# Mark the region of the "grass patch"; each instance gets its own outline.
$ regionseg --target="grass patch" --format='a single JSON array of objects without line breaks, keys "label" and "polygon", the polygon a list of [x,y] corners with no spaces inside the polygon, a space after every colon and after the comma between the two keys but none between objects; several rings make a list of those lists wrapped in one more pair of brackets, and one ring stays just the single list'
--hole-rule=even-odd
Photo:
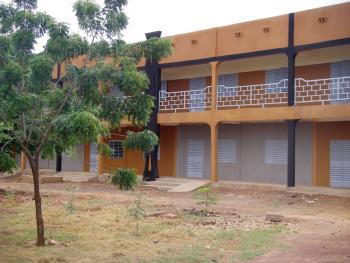
[{"label": "grass patch", "polygon": [[243,232],[241,236],[239,246],[238,245],[239,253],[238,258],[243,261],[250,260],[262,255],[266,253],[270,249],[275,246],[277,241],[277,237],[285,230],[285,226],[281,225],[277,225],[266,229],[258,229],[251,231]]},{"label": "grass patch", "polygon": [[[95,262],[117,262],[196,263],[221,262],[244,261],[266,253],[276,245],[278,238],[285,228],[277,226],[273,226],[266,229],[258,229],[248,232],[236,230],[227,230],[197,227],[194,221],[200,220],[202,216],[187,214],[173,219],[157,218],[159,217],[145,218],[140,222],[140,237],[135,237],[135,223],[128,215],[128,203],[117,204],[112,202],[115,197],[106,195],[106,199],[93,197],[89,199],[81,198],[78,192],[74,201],[77,208],[71,218],[66,216],[64,206],[70,195],[50,197],[46,198],[43,211],[46,229],[46,238],[58,241],[61,245],[38,248],[34,246],[36,237],[35,220],[35,214],[33,202],[21,202],[19,198],[8,197],[3,199],[0,208],[0,226],[5,226],[0,232],[0,262],[12,263],[17,262],[35,263],[40,262],[74,262],[78,263]],[[98,209],[92,209],[96,207],[103,207]]]}]

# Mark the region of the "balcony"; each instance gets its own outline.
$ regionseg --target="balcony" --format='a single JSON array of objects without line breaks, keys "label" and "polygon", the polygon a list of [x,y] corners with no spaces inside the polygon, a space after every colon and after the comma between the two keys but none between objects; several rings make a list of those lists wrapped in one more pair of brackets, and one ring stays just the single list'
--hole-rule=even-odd
[{"label": "balcony", "polygon": [[196,90],[180,91],[172,92],[160,91],[159,98],[159,112],[197,112],[206,111],[211,109],[212,100],[211,85],[202,89]]},{"label": "balcony", "polygon": [[[252,108],[261,107],[276,107],[287,106],[288,98],[288,80],[284,79],[276,83],[228,87],[221,85],[217,86],[217,98],[216,107],[218,110],[227,109]],[[320,105],[335,104],[350,103],[350,76],[345,77],[309,80],[305,80],[301,78],[295,79],[295,105]],[[195,90],[171,92],[160,91],[159,108],[159,112],[182,112],[205,111],[210,110],[212,98],[210,86],[200,90]]]}]

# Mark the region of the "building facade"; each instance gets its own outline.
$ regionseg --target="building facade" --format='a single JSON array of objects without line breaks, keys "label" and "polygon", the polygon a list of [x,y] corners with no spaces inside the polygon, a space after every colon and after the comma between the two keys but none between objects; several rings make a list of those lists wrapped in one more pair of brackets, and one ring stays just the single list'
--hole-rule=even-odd
[{"label": "building facade", "polygon": [[[174,176],[200,178],[207,178],[214,182],[224,180],[285,184],[289,186],[300,185],[340,187],[350,188],[350,2],[337,5],[189,33],[169,37],[173,44],[173,55],[159,62],[160,82],[155,84],[159,94],[155,110],[160,128],[160,142],[158,158],[160,176]],[[62,163],[64,170],[105,173],[116,167],[136,168],[142,174],[144,163],[143,153],[123,149],[121,143],[125,139],[126,131],[133,128],[125,124],[121,130],[113,132],[111,138],[104,138],[115,152],[109,157],[99,156],[95,145],[83,145],[78,148],[76,162],[64,155]],[[43,161],[43,168],[52,166],[49,161]]]}]

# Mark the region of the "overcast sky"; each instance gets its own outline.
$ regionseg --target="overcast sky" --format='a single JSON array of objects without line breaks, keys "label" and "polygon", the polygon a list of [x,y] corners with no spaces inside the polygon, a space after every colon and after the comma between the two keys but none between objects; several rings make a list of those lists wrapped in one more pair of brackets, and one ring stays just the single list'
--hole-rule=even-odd
[{"label": "overcast sky", "polygon": [[[162,36],[166,36],[209,28],[278,15],[340,3],[348,1],[334,0],[128,0],[128,4],[125,11],[129,19],[129,26],[123,33],[123,39],[128,42],[136,42],[145,39],[144,33],[159,30],[163,32]],[[65,22],[69,24],[72,32],[78,32],[78,28],[75,16],[72,10],[72,5],[76,0],[38,0],[38,9],[46,12],[55,18],[60,22]],[[37,44],[37,49],[41,50],[46,41],[42,40]],[[0,2],[10,3],[12,0],[0,0]],[[103,3],[103,0],[94,0],[98,3]]]}]

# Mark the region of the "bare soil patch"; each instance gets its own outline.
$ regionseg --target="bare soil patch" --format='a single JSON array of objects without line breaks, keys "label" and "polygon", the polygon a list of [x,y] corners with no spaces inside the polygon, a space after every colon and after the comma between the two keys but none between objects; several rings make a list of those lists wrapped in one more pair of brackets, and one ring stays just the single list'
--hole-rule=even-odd
[{"label": "bare soil patch", "polygon": [[[145,262],[333,262],[350,262],[350,198],[320,195],[298,194],[266,189],[257,189],[253,187],[224,189],[219,187],[213,189],[218,198],[218,203],[204,210],[203,206],[197,204],[191,193],[168,193],[152,189],[144,190],[143,206],[146,216],[140,220],[140,236],[135,235],[135,220],[128,215],[137,197],[137,192],[122,192],[109,185],[94,183],[82,183],[42,184],[43,208],[46,230],[46,238],[58,242],[53,245],[42,248],[35,247],[35,222],[32,194],[32,184],[18,183],[15,179],[0,179],[0,262]],[[272,223],[264,219],[268,212],[279,213],[284,216],[281,223]]]}]

